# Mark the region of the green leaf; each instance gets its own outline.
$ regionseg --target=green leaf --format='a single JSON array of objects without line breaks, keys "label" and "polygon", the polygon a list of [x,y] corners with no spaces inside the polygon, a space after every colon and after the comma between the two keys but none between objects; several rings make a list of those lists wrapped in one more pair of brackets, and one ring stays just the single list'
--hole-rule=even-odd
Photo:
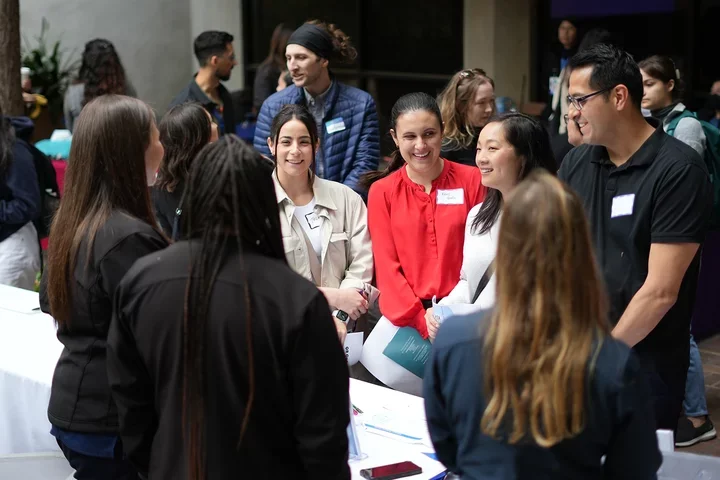
[{"label": "green leaf", "polygon": [[59,39],[50,45],[48,40],[49,22],[43,17],[39,36],[34,37],[35,43],[31,44],[27,37],[23,37],[24,45],[22,53],[22,65],[32,69],[31,79],[34,88],[47,97],[51,113],[59,108],[61,113],[64,93],[72,76],[79,66],[79,61],[74,58],[78,50],[73,50],[68,57],[64,56],[65,52],[62,48],[62,43]]}]

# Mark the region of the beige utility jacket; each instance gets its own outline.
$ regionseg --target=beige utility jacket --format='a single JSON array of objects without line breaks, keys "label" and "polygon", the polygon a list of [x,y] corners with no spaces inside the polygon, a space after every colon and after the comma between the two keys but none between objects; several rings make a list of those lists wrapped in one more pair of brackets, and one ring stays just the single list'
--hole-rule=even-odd
[{"label": "beige utility jacket", "polygon": [[[315,177],[313,186],[315,202],[315,213],[321,220],[322,243],[321,262],[321,278],[315,282],[318,287],[363,289],[372,282],[374,264],[369,231],[367,225],[367,209],[361,197],[351,189],[343,184]],[[307,245],[302,227],[294,216],[295,206],[287,195],[277,179],[277,173],[273,172],[286,258],[291,268],[309,280],[313,281]]]}]

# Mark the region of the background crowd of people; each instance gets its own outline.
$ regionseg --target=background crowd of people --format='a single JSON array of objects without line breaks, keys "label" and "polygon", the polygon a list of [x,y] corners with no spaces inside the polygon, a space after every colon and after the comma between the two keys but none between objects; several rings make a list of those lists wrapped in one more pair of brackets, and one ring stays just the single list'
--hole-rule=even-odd
[{"label": "background crowd of people", "polygon": [[[67,92],[64,114],[73,134],[63,197],[53,220],[40,289],[42,309],[54,317],[64,349],[55,371],[48,414],[55,438],[79,479],[268,477],[348,478],[349,376],[381,382],[367,371],[349,370],[341,348],[349,330],[370,334],[376,321],[411,328],[433,344],[423,383],[428,425],[439,459],[454,473],[473,478],[653,478],[661,462],[654,429],[673,429],[678,447],[715,437],[704,396],[702,366],[690,328],[703,243],[717,213],[711,176],[718,114],[703,123],[682,104],[683,79],[670,58],[656,55],[637,63],[602,29],[588,32],[580,43],[570,21],[560,24],[559,37],[565,48],[549,85],[553,98],[543,120],[515,112],[497,115],[494,80],[480,67],[457,72],[436,98],[420,91],[401,96],[392,107],[388,132],[396,148],[381,171],[380,136],[375,102],[369,93],[338,81],[331,68],[357,55],[349,37],[335,25],[311,20],[293,31],[278,25],[255,83],[254,107],[259,117],[252,146],[234,136],[237,121],[225,82],[236,64],[232,35],[215,31],[202,32],[193,45],[201,68],[158,123],[151,107],[136,98],[112,44],[102,39],[88,42],[78,80]],[[35,222],[42,200],[33,153],[23,135],[23,120],[2,117],[0,139],[0,282],[30,289],[41,264]]]}]

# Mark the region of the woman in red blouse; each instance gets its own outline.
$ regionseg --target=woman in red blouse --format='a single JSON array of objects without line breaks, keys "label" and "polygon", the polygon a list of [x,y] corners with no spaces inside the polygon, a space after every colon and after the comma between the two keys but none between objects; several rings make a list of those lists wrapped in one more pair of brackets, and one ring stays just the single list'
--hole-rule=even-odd
[{"label": "woman in red blouse", "polygon": [[441,114],[435,99],[424,93],[411,93],[400,98],[393,107],[391,114],[391,135],[398,149],[393,153],[390,165],[382,172],[374,172],[365,177],[367,187],[371,185],[368,202],[368,223],[373,246],[377,285],[381,292],[380,307],[382,314],[396,326],[413,326],[425,339],[428,335],[425,314],[434,295],[439,300],[448,294],[457,282],[462,262],[465,222],[469,210],[484,199],[485,192],[478,169],[448,161],[440,157],[443,133]]}]

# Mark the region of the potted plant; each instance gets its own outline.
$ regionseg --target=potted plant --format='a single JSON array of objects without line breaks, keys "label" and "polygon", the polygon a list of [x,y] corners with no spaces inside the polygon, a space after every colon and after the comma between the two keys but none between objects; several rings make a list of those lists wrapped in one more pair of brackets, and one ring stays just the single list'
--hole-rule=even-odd
[{"label": "potted plant", "polygon": [[51,124],[55,127],[62,127],[63,101],[65,92],[78,66],[78,60],[73,60],[75,49],[68,55],[61,48],[60,39],[51,44],[46,37],[49,27],[47,20],[43,17],[40,35],[35,37],[35,45],[31,45],[29,41],[24,37],[24,45],[22,49],[22,66],[31,69],[30,78],[34,92],[42,95],[48,100],[48,111]]}]

